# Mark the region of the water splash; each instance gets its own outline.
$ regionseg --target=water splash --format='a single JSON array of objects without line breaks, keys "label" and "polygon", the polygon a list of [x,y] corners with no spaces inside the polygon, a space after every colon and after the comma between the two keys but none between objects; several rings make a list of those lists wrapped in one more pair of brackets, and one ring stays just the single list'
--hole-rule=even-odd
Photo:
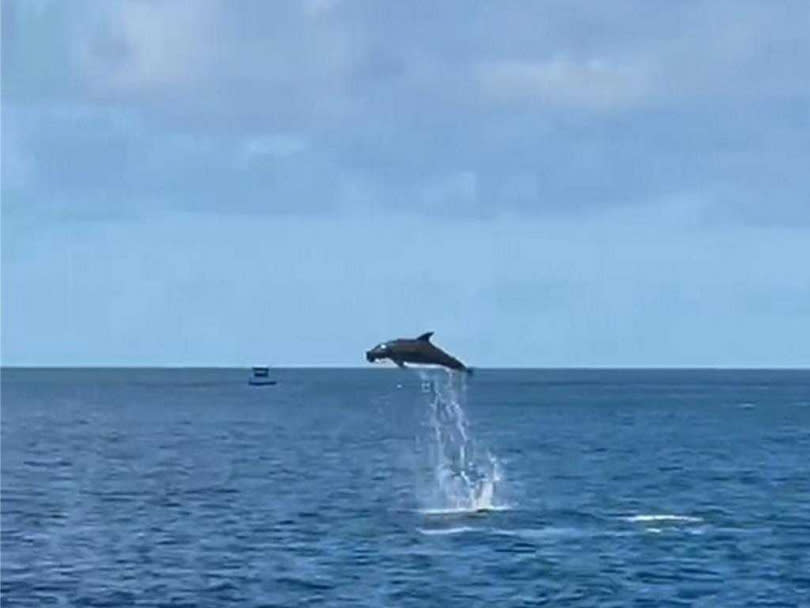
[{"label": "water splash", "polygon": [[427,419],[430,468],[432,479],[425,499],[429,506],[424,512],[432,514],[458,513],[501,509],[496,500],[497,487],[503,478],[500,464],[493,454],[476,446],[463,406],[466,399],[466,375],[445,370],[418,370],[423,390],[427,398]]}]

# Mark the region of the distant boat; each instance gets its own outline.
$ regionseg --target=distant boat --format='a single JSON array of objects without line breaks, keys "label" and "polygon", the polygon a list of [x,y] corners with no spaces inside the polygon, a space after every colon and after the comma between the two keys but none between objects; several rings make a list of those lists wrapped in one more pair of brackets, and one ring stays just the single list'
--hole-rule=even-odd
[{"label": "distant boat", "polygon": [[269,367],[253,367],[251,376],[249,380],[249,385],[260,386],[276,385],[277,381],[269,377]]}]

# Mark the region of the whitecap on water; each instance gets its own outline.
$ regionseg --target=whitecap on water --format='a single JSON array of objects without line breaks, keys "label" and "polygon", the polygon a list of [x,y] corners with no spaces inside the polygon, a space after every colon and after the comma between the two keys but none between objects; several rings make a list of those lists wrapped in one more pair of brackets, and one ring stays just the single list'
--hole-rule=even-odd
[{"label": "whitecap on water", "polygon": [[468,508],[464,507],[434,508],[429,508],[419,509],[418,512],[424,515],[431,516],[458,516],[473,515],[491,512],[507,511],[511,509],[508,505],[489,505],[487,506]]},{"label": "whitecap on water", "polygon": [[703,518],[692,516],[669,514],[641,514],[621,518],[625,521],[633,523],[700,523],[704,521]]},{"label": "whitecap on water", "polygon": [[470,526],[457,526],[459,527],[429,529],[421,528],[417,529],[419,533],[431,536],[439,536],[452,535],[478,531],[478,529]]}]

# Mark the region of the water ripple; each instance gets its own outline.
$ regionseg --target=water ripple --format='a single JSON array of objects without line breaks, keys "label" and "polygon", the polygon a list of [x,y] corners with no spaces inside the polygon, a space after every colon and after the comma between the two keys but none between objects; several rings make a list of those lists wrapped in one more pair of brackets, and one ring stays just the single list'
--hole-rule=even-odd
[{"label": "water ripple", "polygon": [[[433,420],[419,377],[401,372],[282,371],[273,390],[251,390],[240,371],[53,371],[10,374],[2,371],[2,576],[0,582],[3,606],[479,606],[695,606],[802,605],[810,595],[810,480],[806,462],[810,436],[810,408],[806,408],[810,374],[669,372],[482,371],[468,382],[461,412],[450,407]],[[478,489],[473,473],[493,483],[494,494],[454,503],[447,491]],[[437,477],[437,463],[464,470],[470,484]],[[451,426],[440,428],[444,460],[436,459],[434,422]],[[486,454],[496,456],[500,477]]]}]

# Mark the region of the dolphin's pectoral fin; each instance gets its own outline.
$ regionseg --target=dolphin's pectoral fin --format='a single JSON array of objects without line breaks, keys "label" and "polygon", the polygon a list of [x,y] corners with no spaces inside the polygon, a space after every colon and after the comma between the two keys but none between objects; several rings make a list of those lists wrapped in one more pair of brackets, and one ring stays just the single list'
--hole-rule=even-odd
[{"label": "dolphin's pectoral fin", "polygon": [[397,359],[393,359],[393,361],[399,368],[406,369],[406,366],[403,361]]},{"label": "dolphin's pectoral fin", "polygon": [[425,333],[421,335],[416,338],[417,340],[422,341],[429,342],[431,337],[431,336],[435,333],[431,331]]}]

